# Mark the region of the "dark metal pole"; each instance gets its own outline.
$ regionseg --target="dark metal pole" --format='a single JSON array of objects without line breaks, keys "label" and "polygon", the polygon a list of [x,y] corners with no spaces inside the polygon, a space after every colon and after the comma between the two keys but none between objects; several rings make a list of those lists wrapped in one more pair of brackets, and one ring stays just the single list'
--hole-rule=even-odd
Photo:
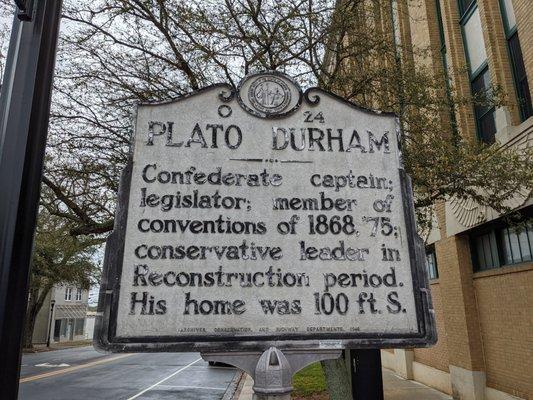
[{"label": "dark metal pole", "polygon": [[55,300],[52,300],[51,303],[50,309],[49,324],[48,329],[47,342],[46,346],[49,347],[50,347],[52,331],[52,325],[54,321],[54,312]]},{"label": "dark metal pole", "polygon": [[[17,399],[21,352],[21,344],[28,297],[28,280],[44,155],[48,126],[51,91],[61,7],[61,0],[17,1],[17,5],[25,7],[14,20],[5,73],[0,96],[0,350],[0,390],[4,400]],[[19,18],[28,13],[24,22]]]},{"label": "dark metal pole", "polygon": [[352,384],[352,394],[353,400],[384,400],[382,373],[381,358],[379,349],[360,349],[358,350],[350,350],[350,357]]}]

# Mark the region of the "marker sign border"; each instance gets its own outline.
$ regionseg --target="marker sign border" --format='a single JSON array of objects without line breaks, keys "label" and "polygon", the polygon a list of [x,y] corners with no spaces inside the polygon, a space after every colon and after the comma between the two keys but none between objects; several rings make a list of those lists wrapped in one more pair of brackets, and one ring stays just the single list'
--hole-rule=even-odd
[{"label": "marker sign border", "polygon": [[[324,332],[268,334],[244,336],[234,336],[221,333],[216,335],[160,336],[116,337],[118,305],[128,212],[133,160],[131,155],[121,178],[114,229],[107,239],[93,345],[100,350],[115,352],[236,351],[261,351],[273,346],[283,349],[301,349],[346,348],[387,348],[426,347],[436,343],[437,337],[434,315],[425,265],[425,250],[423,242],[416,230],[412,190],[410,179],[401,166],[399,172],[405,221],[418,328],[417,332],[404,334],[376,332]],[[219,92],[218,98],[223,104],[232,101],[236,96],[240,105],[250,114],[250,118],[282,118],[297,111],[303,101],[310,105],[317,105],[321,95],[329,96],[342,103],[358,110],[378,115],[382,118],[396,118],[397,135],[400,135],[398,118],[392,113],[378,113],[360,107],[334,94],[315,87],[308,89],[303,93],[295,82],[286,75],[274,72],[264,72],[246,76],[237,89],[225,83],[209,86],[169,102],[159,103],[147,103],[146,105],[164,104],[185,101],[192,96],[208,91]],[[299,95],[296,105],[280,115],[249,111],[249,107],[244,104],[238,92],[244,81],[262,74],[280,76],[295,84]]]}]

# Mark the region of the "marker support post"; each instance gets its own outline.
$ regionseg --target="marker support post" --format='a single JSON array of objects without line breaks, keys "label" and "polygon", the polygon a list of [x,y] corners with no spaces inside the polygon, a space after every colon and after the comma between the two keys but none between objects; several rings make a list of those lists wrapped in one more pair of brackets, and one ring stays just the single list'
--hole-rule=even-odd
[{"label": "marker support post", "polygon": [[346,356],[349,356],[351,369],[351,374],[352,394],[353,400],[383,400],[384,398],[382,373],[381,356],[379,349],[352,349],[346,351]]},{"label": "marker support post", "polygon": [[282,351],[275,347],[271,347],[262,353],[258,352],[234,352],[206,353],[201,354],[202,358],[207,361],[220,362],[232,365],[244,371],[254,379],[254,400],[290,400],[290,395],[292,391],[292,387],[291,383],[293,374],[306,366],[315,362],[330,359],[335,359],[341,356],[343,350],[286,350]]}]

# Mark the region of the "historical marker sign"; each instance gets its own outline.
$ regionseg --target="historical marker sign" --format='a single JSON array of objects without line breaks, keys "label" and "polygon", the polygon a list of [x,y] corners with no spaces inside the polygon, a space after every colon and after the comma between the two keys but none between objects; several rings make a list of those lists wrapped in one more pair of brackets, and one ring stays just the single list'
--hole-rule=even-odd
[{"label": "historical marker sign", "polygon": [[415,231],[411,189],[401,163],[398,122],[394,115],[373,113],[314,87],[302,93],[298,85],[286,75],[268,72],[247,76],[236,90],[225,84],[212,86],[169,103],[143,104],[138,108],[132,158],[123,176],[115,229],[107,244],[96,345],[114,351],[221,350],[263,349],[268,346],[319,348],[409,346],[430,344],[436,339],[425,273],[423,247]]}]

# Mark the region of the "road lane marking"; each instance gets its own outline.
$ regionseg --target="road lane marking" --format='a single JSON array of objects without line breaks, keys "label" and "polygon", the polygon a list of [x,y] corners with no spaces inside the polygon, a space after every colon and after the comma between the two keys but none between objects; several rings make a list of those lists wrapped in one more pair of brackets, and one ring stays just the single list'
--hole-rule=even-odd
[{"label": "road lane marking", "polygon": [[40,367],[53,368],[66,367],[70,367],[70,364],[63,363],[59,364],[51,364],[47,362],[47,363],[36,364],[35,367]]},{"label": "road lane marking", "polygon": [[90,367],[101,364],[106,363],[127,357],[133,354],[122,354],[113,357],[109,357],[100,359],[92,362],[58,370],[52,371],[45,373],[22,378],[19,381],[19,383],[24,383],[41,379],[57,375],[59,375]]},{"label": "road lane marking", "polygon": [[175,388],[195,389],[215,390],[226,390],[226,388],[224,387],[215,387],[197,386],[177,385],[167,385],[161,384],[163,385],[158,385],[162,387]]},{"label": "road lane marking", "polygon": [[190,367],[199,361],[203,359],[202,358],[198,358],[198,359],[185,366],[178,370],[174,372],[170,375],[145,389],[133,396],[128,398],[127,400],[133,400],[137,398],[145,393],[150,390],[171,378],[181,372]]}]

